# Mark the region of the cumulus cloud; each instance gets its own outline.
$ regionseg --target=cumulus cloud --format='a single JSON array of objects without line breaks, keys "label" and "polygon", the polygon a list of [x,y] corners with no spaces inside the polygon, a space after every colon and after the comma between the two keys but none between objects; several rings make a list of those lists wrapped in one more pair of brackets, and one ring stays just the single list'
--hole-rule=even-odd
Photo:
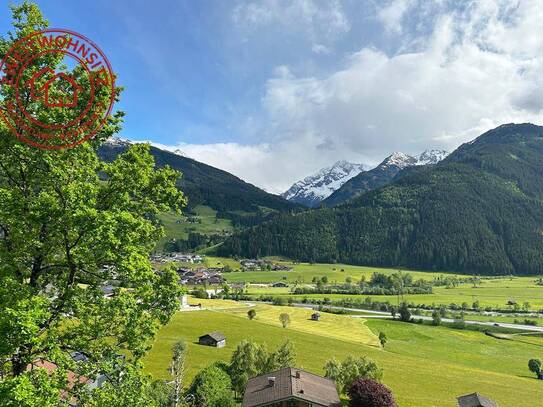
[{"label": "cumulus cloud", "polygon": [[[450,150],[491,128],[507,122],[542,122],[543,96],[543,37],[540,33],[543,10],[538,0],[516,2],[497,0],[470,2],[459,8],[443,7],[444,2],[435,0],[442,10],[431,16],[427,32],[403,24],[402,31],[411,30],[408,43],[398,44],[399,51],[392,53],[367,45],[345,57],[338,68],[324,75],[294,75],[287,66],[279,66],[265,83],[261,99],[262,119],[266,142],[253,145],[230,144],[184,145],[181,149],[197,159],[230,171],[248,181],[274,192],[284,191],[292,182],[341,158],[373,165],[395,150],[415,154],[427,148],[445,148]],[[310,10],[313,2],[303,1],[307,8],[292,3],[292,11],[279,10],[275,1],[255,3],[237,11],[239,20],[249,24],[272,24],[280,13],[305,13],[315,19],[322,15]],[[392,1],[376,13],[376,18],[381,20],[385,31],[399,26],[409,8],[414,16],[423,2],[405,1]],[[336,30],[344,24],[336,17]]]}]

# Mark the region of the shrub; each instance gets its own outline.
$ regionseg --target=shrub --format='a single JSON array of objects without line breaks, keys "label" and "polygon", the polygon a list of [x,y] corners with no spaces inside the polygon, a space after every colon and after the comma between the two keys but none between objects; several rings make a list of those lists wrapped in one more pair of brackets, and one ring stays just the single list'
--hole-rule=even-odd
[{"label": "shrub", "polygon": [[279,315],[279,320],[284,328],[287,328],[291,321],[290,322],[290,318],[289,314],[285,313],[283,313]]},{"label": "shrub", "polygon": [[387,339],[386,334],[384,332],[380,332],[379,335],[379,340],[381,344],[381,345],[384,349],[385,343],[386,345]]},{"label": "shrub", "polygon": [[348,391],[348,395],[350,399],[349,404],[350,407],[397,407],[397,405],[391,391],[384,385],[372,379],[364,378],[359,378],[351,385]]},{"label": "shrub", "polygon": [[220,399],[220,405],[227,406],[228,399],[232,399],[232,385],[230,377],[221,368],[214,366],[209,366],[198,373],[194,379],[188,393],[194,395],[195,398],[200,406],[216,406]]},{"label": "shrub", "polygon": [[411,320],[411,313],[408,307],[407,303],[403,302],[405,303],[402,303],[399,309],[400,319],[401,321],[406,322],[410,322]]},{"label": "shrub", "polygon": [[542,362],[538,359],[530,359],[528,363],[529,370],[535,374],[536,374],[537,377],[541,379],[542,378],[541,371]]}]

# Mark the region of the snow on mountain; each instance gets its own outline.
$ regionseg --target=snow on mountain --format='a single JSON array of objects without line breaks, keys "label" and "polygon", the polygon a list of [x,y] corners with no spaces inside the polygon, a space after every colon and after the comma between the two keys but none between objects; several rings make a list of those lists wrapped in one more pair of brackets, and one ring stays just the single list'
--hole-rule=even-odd
[{"label": "snow on mountain", "polygon": [[414,157],[404,153],[400,152],[395,152],[385,159],[380,165],[383,166],[395,166],[401,169],[411,166],[416,165],[418,166],[436,164],[445,158],[449,153],[444,150],[433,149],[431,150],[426,150],[418,156]]},{"label": "snow on mountain", "polygon": [[105,144],[112,146],[114,146],[123,147],[132,145],[132,142],[130,140],[115,136],[112,136],[106,140]]},{"label": "snow on mountain", "polygon": [[400,169],[402,169],[416,164],[417,159],[411,156],[401,152],[395,152],[385,159],[380,165],[385,167],[390,166],[394,166]]},{"label": "snow on mountain", "polygon": [[333,165],[322,169],[316,173],[307,177],[302,180],[295,183],[281,196],[285,199],[311,207],[316,207],[320,202],[342,186],[346,181],[357,175],[361,172],[366,170],[367,166],[360,164],[355,164],[343,160],[337,162]]},{"label": "snow on mountain", "polygon": [[123,147],[129,146],[133,144],[144,143],[148,143],[152,146],[162,150],[170,152],[180,156],[187,157],[187,155],[180,149],[174,146],[170,146],[150,141],[133,141],[115,136],[112,136],[104,142],[107,144],[113,146],[119,146]]},{"label": "snow on mountain", "polygon": [[442,160],[449,155],[448,151],[436,149],[427,150],[422,153],[418,158],[416,165],[421,165],[436,164]]}]

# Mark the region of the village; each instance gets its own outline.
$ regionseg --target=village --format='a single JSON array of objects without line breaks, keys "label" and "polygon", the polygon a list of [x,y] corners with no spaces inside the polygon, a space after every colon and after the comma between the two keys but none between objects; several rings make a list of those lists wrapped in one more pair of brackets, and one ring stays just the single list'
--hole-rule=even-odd
[{"label": "village", "polygon": [[[172,263],[178,265],[177,273],[180,279],[180,284],[187,286],[202,286],[223,285],[227,280],[224,276],[225,273],[237,271],[245,272],[246,271],[292,271],[291,267],[265,259],[243,259],[239,261],[240,266],[240,270],[234,270],[227,265],[219,266],[206,266],[206,259],[205,255],[186,253],[171,252],[155,254],[150,257],[151,262],[159,267],[166,264]],[[288,285],[283,282],[277,282],[273,287],[287,287]],[[234,284],[232,288],[238,288],[240,284]]]}]

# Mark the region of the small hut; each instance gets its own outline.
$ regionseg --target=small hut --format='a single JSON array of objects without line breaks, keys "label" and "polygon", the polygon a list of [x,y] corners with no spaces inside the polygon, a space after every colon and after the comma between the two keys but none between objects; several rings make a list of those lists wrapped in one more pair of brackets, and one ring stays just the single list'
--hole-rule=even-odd
[{"label": "small hut", "polygon": [[199,337],[199,343],[200,345],[211,346],[215,347],[220,348],[224,347],[226,344],[226,338],[222,333],[218,332],[212,332],[210,333]]},{"label": "small hut", "polygon": [[459,407],[498,407],[498,405],[492,400],[488,398],[477,393],[473,393],[467,395],[458,397],[457,399]]}]

